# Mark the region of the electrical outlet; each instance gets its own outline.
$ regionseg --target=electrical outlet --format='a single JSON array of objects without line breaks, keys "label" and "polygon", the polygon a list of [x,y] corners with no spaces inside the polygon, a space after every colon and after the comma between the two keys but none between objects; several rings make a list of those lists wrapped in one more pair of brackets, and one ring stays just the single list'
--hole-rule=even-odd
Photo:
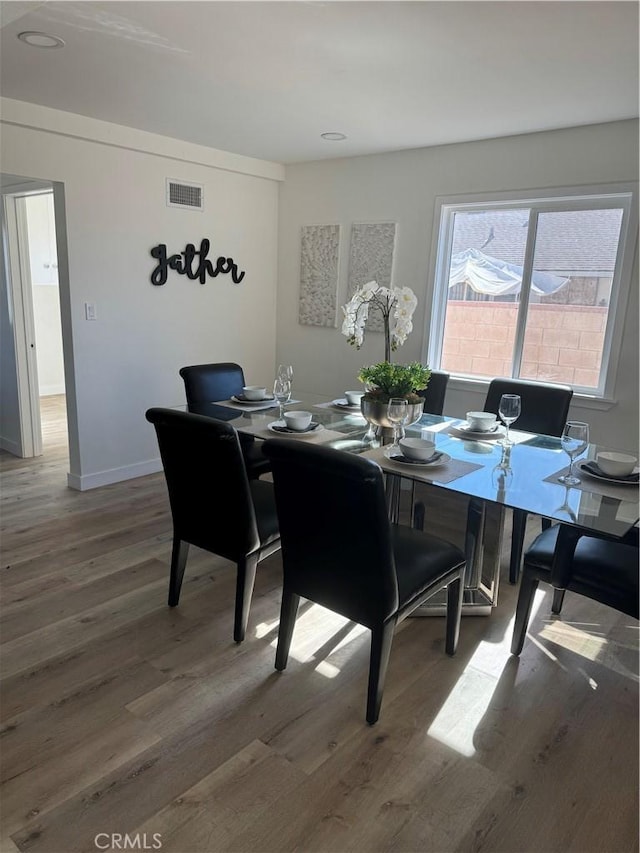
[{"label": "electrical outlet", "polygon": [[89,321],[93,321],[97,320],[97,316],[96,307],[95,303],[85,302],[85,318]]}]

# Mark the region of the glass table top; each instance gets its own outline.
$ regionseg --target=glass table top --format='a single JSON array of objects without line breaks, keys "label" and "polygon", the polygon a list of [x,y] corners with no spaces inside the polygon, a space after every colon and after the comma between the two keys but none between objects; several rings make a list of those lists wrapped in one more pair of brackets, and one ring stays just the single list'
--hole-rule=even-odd
[{"label": "glass table top", "polygon": [[[425,436],[435,441],[437,449],[449,455],[451,459],[471,463],[477,467],[446,483],[438,483],[436,470],[427,473],[418,467],[408,466],[402,472],[385,458],[379,441],[366,438],[368,423],[358,411],[349,411],[318,395],[300,393],[287,408],[309,410],[324,429],[312,440],[349,452],[362,453],[378,462],[386,472],[460,493],[612,536],[623,536],[638,520],[638,486],[604,483],[579,472],[582,481],[578,487],[568,487],[557,481],[557,474],[568,466],[569,458],[562,449],[558,438],[521,432],[512,427],[511,436],[515,441],[505,462],[503,448],[496,440],[471,440],[449,430],[464,422],[460,419],[424,414],[419,422],[406,428],[406,435]],[[278,408],[257,411],[240,409],[218,403],[205,403],[190,407],[191,411],[231,423],[237,430],[265,439],[274,437],[268,426],[278,419]],[[597,452],[605,448],[592,444],[576,463],[595,458]]]}]

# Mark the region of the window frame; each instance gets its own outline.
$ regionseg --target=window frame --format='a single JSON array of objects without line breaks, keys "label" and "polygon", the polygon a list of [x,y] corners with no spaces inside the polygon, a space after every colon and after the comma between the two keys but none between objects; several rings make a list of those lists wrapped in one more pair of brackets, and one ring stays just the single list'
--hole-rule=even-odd
[{"label": "window frame", "polygon": [[[621,183],[536,190],[520,190],[435,197],[430,276],[431,290],[427,295],[431,302],[431,317],[425,327],[428,331],[423,346],[423,360],[433,369],[440,369],[442,353],[455,212],[508,209],[525,206],[532,211],[527,237],[520,305],[518,313],[516,340],[514,344],[513,365],[520,370],[538,217],[541,213],[612,208],[623,209],[603,347],[599,384],[597,388],[573,385],[575,396],[585,400],[613,402],[613,395],[622,342],[622,336],[638,236],[637,200],[638,182]],[[491,378],[462,374],[451,373],[451,380],[455,386],[472,388],[489,384]]]}]

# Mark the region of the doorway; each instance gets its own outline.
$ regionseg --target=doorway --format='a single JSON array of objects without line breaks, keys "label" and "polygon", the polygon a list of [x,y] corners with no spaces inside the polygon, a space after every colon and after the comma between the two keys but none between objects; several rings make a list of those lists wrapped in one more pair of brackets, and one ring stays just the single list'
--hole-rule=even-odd
[{"label": "doorway", "polygon": [[0,446],[14,455],[27,457],[68,450],[68,434],[63,337],[58,269],[58,255],[53,183],[2,175],[3,243],[2,354],[2,403],[3,413],[0,431]]}]

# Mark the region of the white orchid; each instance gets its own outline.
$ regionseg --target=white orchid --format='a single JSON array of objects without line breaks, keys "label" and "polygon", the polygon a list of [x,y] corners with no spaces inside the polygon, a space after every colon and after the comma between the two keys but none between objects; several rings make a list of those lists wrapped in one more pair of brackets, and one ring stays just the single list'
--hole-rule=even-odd
[{"label": "white orchid", "polygon": [[417,305],[417,299],[413,291],[408,287],[390,288],[379,286],[376,281],[370,281],[357,290],[347,304],[342,307],[344,318],[341,332],[347,337],[349,343],[360,349],[364,340],[365,326],[368,319],[370,306],[374,306],[381,312],[384,324],[385,342],[385,361],[389,361],[391,351],[404,344],[412,329],[412,317]]}]

